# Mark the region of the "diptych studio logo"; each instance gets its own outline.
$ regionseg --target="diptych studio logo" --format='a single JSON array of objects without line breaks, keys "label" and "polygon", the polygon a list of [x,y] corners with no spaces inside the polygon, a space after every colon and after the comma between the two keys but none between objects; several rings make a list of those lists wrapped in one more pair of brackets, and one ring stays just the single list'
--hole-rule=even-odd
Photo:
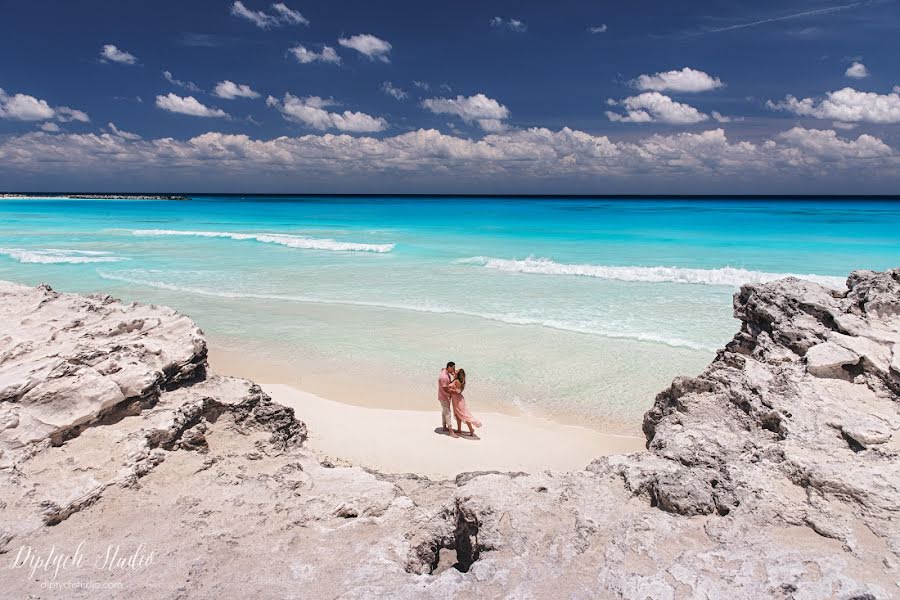
[{"label": "diptych studio logo", "polygon": [[73,588],[122,587],[122,581],[108,581],[108,577],[103,577],[103,581],[60,581],[61,577],[74,576],[85,577],[91,575],[100,576],[101,573],[117,573],[122,574],[150,568],[156,555],[143,544],[133,547],[110,544],[103,548],[91,549],[82,541],[73,551],[53,546],[48,550],[41,550],[28,546],[21,546],[8,565],[10,570],[22,570],[30,580],[40,580],[43,588]]}]

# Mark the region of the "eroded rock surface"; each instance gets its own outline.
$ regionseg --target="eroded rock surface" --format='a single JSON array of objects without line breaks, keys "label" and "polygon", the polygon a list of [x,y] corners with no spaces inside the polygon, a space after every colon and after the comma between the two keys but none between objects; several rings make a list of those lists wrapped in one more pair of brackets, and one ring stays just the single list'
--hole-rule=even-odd
[{"label": "eroded rock surface", "polygon": [[213,375],[207,370],[202,334],[189,319],[161,306],[125,305],[105,296],[83,297],[0,282],[0,556],[13,563],[24,547],[45,555],[51,547],[73,551],[81,541],[96,554],[111,545],[156,552],[151,565],[126,571],[68,570],[54,580],[53,571],[0,568],[0,588],[13,597],[59,597],[40,583],[80,580],[122,585],[114,588],[66,588],[65,597],[165,598],[312,597],[371,598],[900,598],[900,271],[852,273],[844,293],[792,279],[742,288],[733,301],[742,329],[700,376],[676,379],[644,417],[648,452],[605,458],[575,473],[471,473],[447,482],[334,465],[302,447],[307,430],[290,409],[274,404],[252,382]]}]

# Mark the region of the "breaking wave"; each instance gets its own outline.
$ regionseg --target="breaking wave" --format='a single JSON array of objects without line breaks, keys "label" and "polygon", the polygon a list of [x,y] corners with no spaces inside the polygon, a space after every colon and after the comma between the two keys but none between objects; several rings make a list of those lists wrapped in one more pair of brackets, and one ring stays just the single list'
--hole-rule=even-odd
[{"label": "breaking wave", "polygon": [[737,287],[749,283],[764,283],[787,277],[794,277],[834,288],[845,288],[845,278],[811,274],[773,273],[729,267],[713,269],[704,269],[658,266],[650,267],[628,266],[612,266],[585,264],[568,264],[558,263],[546,258],[529,258],[522,260],[515,260],[478,256],[458,261],[464,264],[473,264],[501,271],[534,274],[590,277],[631,282],[676,283]]},{"label": "breaking wave", "polygon": [[390,252],[396,244],[377,244],[346,242],[330,239],[310,238],[285,234],[263,233],[249,233],[154,229],[143,229],[141,230],[132,230],[133,235],[144,236],[186,236],[212,238],[224,238],[236,240],[251,240],[263,243],[276,244],[294,248],[334,251],[350,251],[383,253]]},{"label": "breaking wave", "polygon": [[5,255],[21,263],[58,264],[103,263],[119,262],[127,259],[115,256],[108,252],[100,251],[52,249],[54,248],[40,249],[10,248],[0,248],[0,255]]}]

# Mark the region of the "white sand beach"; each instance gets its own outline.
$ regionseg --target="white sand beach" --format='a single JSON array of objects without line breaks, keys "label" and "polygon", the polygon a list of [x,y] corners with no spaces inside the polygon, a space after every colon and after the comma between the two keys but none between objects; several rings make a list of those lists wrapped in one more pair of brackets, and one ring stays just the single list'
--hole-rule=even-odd
[{"label": "white sand beach", "polygon": [[599,456],[644,450],[643,437],[606,434],[582,427],[561,425],[540,418],[492,413],[480,413],[484,426],[476,431],[476,439],[465,435],[455,438],[441,432],[439,405],[435,399],[433,411],[398,410],[361,407],[328,400],[287,385],[262,383],[262,388],[276,402],[294,409],[298,418],[306,423],[310,431],[306,446],[337,462],[344,461],[392,473],[414,473],[437,477],[452,477],[461,472],[489,470],[534,472],[546,470],[580,470]]},{"label": "white sand beach", "polygon": [[408,390],[401,394],[364,386],[352,378],[344,378],[344,384],[324,386],[338,395],[327,398],[303,388],[282,365],[261,362],[249,357],[243,360],[234,352],[210,345],[210,365],[216,373],[250,379],[260,384],[276,403],[293,408],[298,419],[306,423],[310,433],[305,445],[333,462],[360,465],[390,473],[416,473],[438,478],[452,477],[461,472],[487,470],[537,472],[548,470],[581,470],[599,456],[643,451],[646,443],[638,421],[627,433],[607,432],[587,427],[560,423],[536,416],[495,411],[493,406],[482,409],[476,401],[469,407],[484,424],[472,439],[463,424],[463,436],[455,438],[441,431],[436,389]]}]

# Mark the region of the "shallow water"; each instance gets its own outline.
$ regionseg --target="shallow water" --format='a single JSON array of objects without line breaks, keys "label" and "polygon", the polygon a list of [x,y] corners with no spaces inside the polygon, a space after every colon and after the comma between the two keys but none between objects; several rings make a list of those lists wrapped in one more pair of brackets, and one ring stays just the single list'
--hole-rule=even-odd
[{"label": "shallow water", "polygon": [[66,291],[105,291],[124,298],[168,304],[193,316],[215,344],[260,361],[278,363],[290,379],[349,402],[358,394],[380,395],[382,403],[431,408],[433,379],[440,364],[451,358],[468,368],[473,406],[519,410],[587,424],[634,423],[675,374],[697,374],[738,327],[731,313],[731,296],[741,283],[766,281],[791,273],[839,287],[851,269],[900,266],[900,203],[878,201],[521,199],[507,198],[276,198],[196,197],[188,201],[0,200],[0,278],[32,284],[44,282]]}]

